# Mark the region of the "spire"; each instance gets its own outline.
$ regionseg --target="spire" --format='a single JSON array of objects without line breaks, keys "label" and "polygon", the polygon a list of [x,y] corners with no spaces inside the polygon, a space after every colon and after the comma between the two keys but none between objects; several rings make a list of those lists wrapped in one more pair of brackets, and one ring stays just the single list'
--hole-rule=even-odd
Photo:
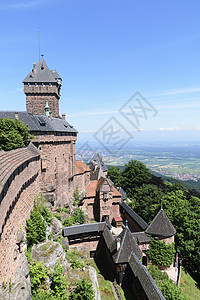
[{"label": "spire", "polygon": [[45,116],[48,116],[49,118],[50,108],[48,103],[48,99],[46,102],[45,111]]}]

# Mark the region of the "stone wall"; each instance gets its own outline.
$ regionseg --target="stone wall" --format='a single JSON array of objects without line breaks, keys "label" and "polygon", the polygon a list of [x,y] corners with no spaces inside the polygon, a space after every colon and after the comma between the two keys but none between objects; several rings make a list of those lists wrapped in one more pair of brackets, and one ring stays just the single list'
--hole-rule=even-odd
[{"label": "stone wall", "polygon": [[8,283],[10,279],[13,281],[19,258],[20,245],[16,244],[18,232],[22,232],[24,236],[25,234],[26,219],[30,217],[30,212],[34,204],[34,199],[39,190],[40,155],[36,148],[32,144],[32,146],[7,152],[0,152],[0,209],[1,213],[0,218],[0,254],[1,252],[0,260],[0,285],[3,281]]},{"label": "stone wall", "polygon": [[36,86],[33,84],[30,85],[26,84],[24,86],[24,91],[26,95],[26,108],[27,112],[37,115],[44,115],[44,110],[46,103],[47,100],[53,117],[58,117],[59,115],[59,100],[60,96],[58,88],[56,84],[52,84],[52,86],[47,85],[49,84],[44,85],[43,87],[41,83]]},{"label": "stone wall", "polygon": [[40,135],[34,136],[33,143],[38,147],[41,152],[41,185],[44,190],[45,194],[46,200],[50,202],[53,207],[58,208],[59,205],[64,206],[68,204],[70,199],[73,195],[75,188],[74,180],[75,170],[75,146],[76,136],[57,136],[53,134],[49,134],[47,135]]}]

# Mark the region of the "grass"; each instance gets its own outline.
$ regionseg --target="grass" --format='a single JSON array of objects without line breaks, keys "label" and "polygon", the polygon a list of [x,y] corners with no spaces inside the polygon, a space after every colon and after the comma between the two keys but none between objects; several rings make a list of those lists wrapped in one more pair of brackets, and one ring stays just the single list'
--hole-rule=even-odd
[{"label": "grass", "polygon": [[200,290],[197,285],[197,282],[191,277],[187,271],[182,268],[181,273],[181,277],[180,288],[183,294],[186,298],[188,300],[200,300]]}]

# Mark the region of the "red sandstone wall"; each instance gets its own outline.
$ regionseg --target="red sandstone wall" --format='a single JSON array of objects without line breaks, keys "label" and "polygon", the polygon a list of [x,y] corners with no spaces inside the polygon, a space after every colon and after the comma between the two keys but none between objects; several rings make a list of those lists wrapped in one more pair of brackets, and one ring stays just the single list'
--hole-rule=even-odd
[{"label": "red sandstone wall", "polygon": [[0,204],[1,217],[0,222],[0,229],[1,233],[0,238],[0,284],[4,281],[8,283],[11,278],[12,281],[18,262],[19,253],[17,249],[16,241],[17,231],[21,230],[25,236],[26,219],[28,219],[30,215],[30,212],[33,207],[35,195],[39,192],[39,177],[40,163],[39,158],[33,161],[29,160],[27,164],[25,161],[25,166],[23,170],[22,170],[21,166],[17,166],[14,172],[16,175],[13,180],[9,179],[4,183],[9,186]]},{"label": "red sandstone wall", "polygon": [[56,136],[52,135],[47,135],[35,136],[33,140],[34,143],[39,143],[39,150],[41,151],[42,163],[42,176],[41,185],[44,187],[50,185],[55,185],[56,191],[56,203],[62,205],[67,204],[69,200],[72,196],[75,189],[74,179],[75,169],[75,146],[76,136]]}]

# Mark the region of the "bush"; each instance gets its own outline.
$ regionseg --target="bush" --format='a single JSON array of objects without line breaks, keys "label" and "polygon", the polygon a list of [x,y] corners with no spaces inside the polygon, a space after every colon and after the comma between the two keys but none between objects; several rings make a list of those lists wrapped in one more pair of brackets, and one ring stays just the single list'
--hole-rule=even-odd
[{"label": "bush", "polygon": [[86,220],[84,213],[81,209],[82,208],[78,208],[73,214],[73,216],[75,223],[78,223],[83,224],[87,221]]},{"label": "bush", "polygon": [[44,280],[48,277],[47,274],[47,269],[44,267],[42,262],[37,263],[35,260],[33,263],[29,264],[30,277],[31,281],[31,290],[33,295],[37,294],[39,291],[41,287],[41,285],[46,281]]},{"label": "bush", "polygon": [[36,196],[35,201],[35,205],[40,214],[42,215],[48,225],[50,225],[52,222],[52,215],[49,209],[49,207],[48,209],[45,203],[45,200],[44,196],[42,192],[41,192]]},{"label": "bush", "polygon": [[93,300],[94,298],[94,291],[91,284],[86,281],[86,279],[82,279],[84,280],[79,281],[75,290],[71,292],[71,299],[74,300]]},{"label": "bush", "polygon": [[31,212],[30,217],[26,222],[26,233],[29,244],[29,246],[32,246],[35,242],[36,244],[45,240],[46,236],[46,227],[45,222],[42,217],[40,213],[35,206]]},{"label": "bush", "polygon": [[62,274],[63,272],[63,267],[61,265],[57,264],[54,269],[54,273],[52,274],[53,278],[51,286],[51,291],[52,295],[56,297],[55,299],[68,299],[68,296],[66,294],[67,283],[65,279]]},{"label": "bush", "polygon": [[64,220],[63,225],[67,227],[70,226],[74,225],[75,223],[74,218],[75,217],[72,216],[68,217]]},{"label": "bush", "polygon": [[175,244],[173,243],[170,245],[166,245],[165,242],[162,242],[153,238],[152,238],[149,246],[149,250],[147,253],[147,254],[150,259],[151,260],[158,265],[163,266],[170,266],[172,263],[174,259],[175,255]]}]

